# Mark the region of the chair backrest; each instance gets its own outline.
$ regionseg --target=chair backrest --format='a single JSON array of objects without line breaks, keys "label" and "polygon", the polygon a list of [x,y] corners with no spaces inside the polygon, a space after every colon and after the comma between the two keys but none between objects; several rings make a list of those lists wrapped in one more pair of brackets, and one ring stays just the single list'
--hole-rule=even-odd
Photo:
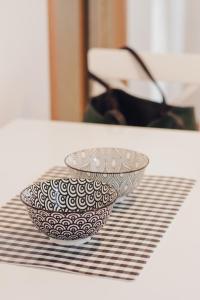
[{"label": "chair backrest", "polygon": [[[153,74],[156,79],[161,81],[176,82],[185,83],[200,84],[200,55],[196,54],[161,54],[145,53],[141,53],[141,57],[143,58],[144,62],[146,62]],[[100,77],[105,79],[136,80],[144,80],[148,79],[137,62],[126,50],[121,49],[93,48],[88,51],[88,66],[90,71],[94,73]]]}]

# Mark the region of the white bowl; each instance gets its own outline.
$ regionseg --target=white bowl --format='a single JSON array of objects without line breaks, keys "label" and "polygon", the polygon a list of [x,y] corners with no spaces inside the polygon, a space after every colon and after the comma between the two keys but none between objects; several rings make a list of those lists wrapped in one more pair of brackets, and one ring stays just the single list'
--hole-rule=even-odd
[{"label": "white bowl", "polygon": [[117,190],[119,198],[126,196],[134,190],[139,184],[143,176],[145,170],[149,162],[148,158],[145,154],[141,153],[131,150],[120,148],[93,148],[89,149],[86,149],[72,153],[66,156],[65,163],[71,171],[70,171],[75,177],[97,180],[102,182],[113,186]]}]

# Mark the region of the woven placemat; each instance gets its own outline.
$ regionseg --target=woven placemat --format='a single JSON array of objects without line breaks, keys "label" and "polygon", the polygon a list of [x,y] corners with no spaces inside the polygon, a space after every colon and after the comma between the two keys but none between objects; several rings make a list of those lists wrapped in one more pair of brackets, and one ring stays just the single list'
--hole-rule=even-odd
[{"label": "woven placemat", "polygon": [[[144,177],[138,189],[131,195],[126,198],[123,203],[115,203],[112,214],[104,228],[86,244],[79,246],[63,246],[55,244],[49,241],[48,238],[34,228],[29,218],[25,208],[17,196],[6,203],[0,210],[0,261],[10,263],[41,267],[71,272],[129,280],[135,279],[139,274],[162,237],[194,185],[195,181],[191,179],[183,178],[160,176],[149,176]],[[67,176],[65,167],[54,167],[42,176],[40,180],[59,178]]]}]

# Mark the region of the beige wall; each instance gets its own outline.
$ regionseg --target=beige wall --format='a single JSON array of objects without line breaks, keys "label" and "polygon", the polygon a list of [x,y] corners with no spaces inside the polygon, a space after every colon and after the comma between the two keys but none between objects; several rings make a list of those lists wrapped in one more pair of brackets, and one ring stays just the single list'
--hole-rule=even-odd
[{"label": "beige wall", "polygon": [[16,118],[31,118],[48,119],[50,115],[49,75],[48,40],[48,29],[47,4],[47,0],[0,0],[0,38],[1,36],[0,48],[0,126]]}]

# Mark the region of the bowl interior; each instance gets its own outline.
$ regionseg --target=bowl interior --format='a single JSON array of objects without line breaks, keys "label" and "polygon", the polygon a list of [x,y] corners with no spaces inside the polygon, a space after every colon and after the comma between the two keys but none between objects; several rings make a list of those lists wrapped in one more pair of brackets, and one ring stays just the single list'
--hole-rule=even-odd
[{"label": "bowl interior", "polygon": [[72,153],[67,156],[65,160],[66,165],[77,170],[88,172],[107,173],[121,173],[137,171],[146,167],[149,161],[148,157],[145,155],[136,151],[119,148],[90,148],[92,149],[87,149]]},{"label": "bowl interior", "polygon": [[65,179],[58,179],[41,182],[39,182],[28,187],[21,193],[21,199],[23,203],[33,208],[44,209],[42,210],[53,212],[51,211],[68,213],[75,212],[84,212],[93,210],[105,207],[109,205],[115,201],[117,197],[117,193],[114,188],[108,185],[101,182],[95,181],[88,179],[67,178]]}]

